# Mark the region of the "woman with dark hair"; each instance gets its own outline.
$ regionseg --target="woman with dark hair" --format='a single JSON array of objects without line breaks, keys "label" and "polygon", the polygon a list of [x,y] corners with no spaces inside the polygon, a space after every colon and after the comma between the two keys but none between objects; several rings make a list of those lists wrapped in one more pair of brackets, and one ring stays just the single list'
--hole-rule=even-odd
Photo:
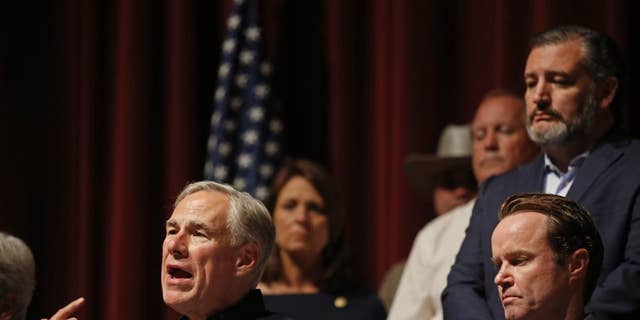
[{"label": "woman with dark hair", "polygon": [[351,280],[348,258],[347,238],[345,232],[345,217],[335,191],[325,170],[315,163],[304,160],[293,160],[284,165],[276,175],[266,204],[272,215],[276,230],[276,245],[268,262],[259,287],[263,292],[267,309],[302,319],[384,319],[386,315],[385,309],[375,294],[357,287]]}]

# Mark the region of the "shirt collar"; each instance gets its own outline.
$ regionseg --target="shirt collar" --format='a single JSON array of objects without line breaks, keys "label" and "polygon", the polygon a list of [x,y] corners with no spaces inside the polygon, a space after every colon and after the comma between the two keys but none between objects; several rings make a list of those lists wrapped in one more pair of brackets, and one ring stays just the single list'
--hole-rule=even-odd
[{"label": "shirt collar", "polygon": [[[567,173],[562,171],[554,164],[553,164],[551,160],[545,152],[544,156],[545,172],[553,172],[560,176],[561,176]],[[588,150],[574,157],[570,162],[568,167],[571,168],[571,167],[576,168],[580,168],[584,161],[588,156],[591,152]]]}]

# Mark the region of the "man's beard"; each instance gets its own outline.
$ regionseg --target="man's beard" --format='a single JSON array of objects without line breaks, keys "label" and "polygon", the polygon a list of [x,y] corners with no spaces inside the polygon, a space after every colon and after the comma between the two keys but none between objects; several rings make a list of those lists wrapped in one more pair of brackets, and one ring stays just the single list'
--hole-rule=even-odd
[{"label": "man's beard", "polygon": [[[561,145],[584,138],[591,129],[597,108],[597,102],[593,92],[588,95],[580,113],[574,119],[566,120],[557,112],[550,107],[545,108],[541,110],[538,106],[528,115],[526,128],[529,136],[532,141],[539,145]],[[545,131],[539,132],[534,129],[532,123],[536,112],[541,112],[555,118],[548,126]]]}]

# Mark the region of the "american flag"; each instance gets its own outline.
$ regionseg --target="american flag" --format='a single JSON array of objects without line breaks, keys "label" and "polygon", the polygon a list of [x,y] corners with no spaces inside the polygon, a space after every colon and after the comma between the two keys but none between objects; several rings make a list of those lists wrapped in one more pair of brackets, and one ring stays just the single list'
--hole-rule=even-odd
[{"label": "american flag", "polygon": [[258,23],[259,17],[258,0],[235,0],[227,25],[226,35],[222,47],[222,55],[218,73],[218,83],[215,93],[213,112],[211,118],[211,126],[207,149],[207,159],[204,170],[206,179],[230,184],[240,190],[248,192],[259,199],[264,200],[267,196],[272,177],[282,158],[282,150],[281,141],[283,126],[278,113],[268,102],[272,101],[269,81],[273,72],[272,66],[265,57],[263,45],[263,32]]}]

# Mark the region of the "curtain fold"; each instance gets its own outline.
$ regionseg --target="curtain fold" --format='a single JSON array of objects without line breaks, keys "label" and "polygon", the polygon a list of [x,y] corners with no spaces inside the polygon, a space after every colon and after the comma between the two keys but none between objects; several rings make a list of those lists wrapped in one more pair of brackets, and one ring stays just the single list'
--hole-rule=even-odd
[{"label": "curtain fold", "polygon": [[[37,5],[13,2],[3,11],[0,50],[0,146],[1,150],[0,227],[26,240],[36,255],[38,284],[29,316],[46,318],[69,301],[81,295],[88,298],[78,317],[88,319],[175,319],[177,315],[163,305],[159,279],[161,248],[165,224],[175,196],[188,181],[201,180],[220,48],[229,2],[162,0],[158,1],[48,0]],[[431,204],[408,186],[403,167],[404,157],[411,152],[433,153],[442,127],[449,123],[469,123],[479,99],[488,90],[499,86],[522,92],[522,71],[527,51],[527,40],[532,34],[562,23],[582,23],[609,34],[619,42],[627,55],[633,82],[638,67],[631,59],[637,51],[630,1],[534,1],[338,0],[304,2],[268,0],[263,7],[267,34],[272,60],[281,64],[276,86],[283,99],[290,152],[329,165],[347,207],[356,279],[374,290],[390,265],[406,256],[416,233],[433,215]],[[629,94],[624,124],[633,124],[640,116],[633,104],[639,99]],[[640,129],[631,127],[637,136]]]}]

